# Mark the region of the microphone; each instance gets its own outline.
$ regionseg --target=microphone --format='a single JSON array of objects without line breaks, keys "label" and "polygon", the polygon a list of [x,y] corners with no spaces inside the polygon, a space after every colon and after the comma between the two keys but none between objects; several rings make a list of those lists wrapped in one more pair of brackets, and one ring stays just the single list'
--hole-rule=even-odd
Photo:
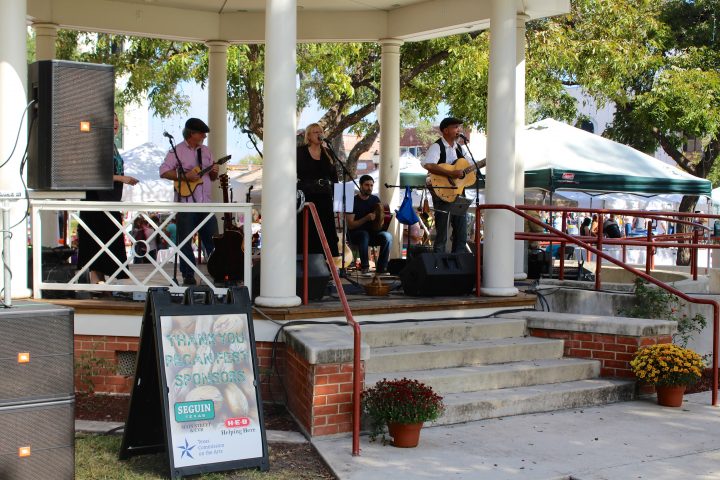
[{"label": "microphone", "polygon": [[253,132],[246,128],[241,128],[241,132],[247,134],[249,134]]},{"label": "microphone", "polygon": [[163,136],[169,139],[174,139],[174,137],[166,131],[164,131],[163,134]]},{"label": "microphone", "polygon": [[458,133],[457,136],[458,138],[462,138],[463,139],[465,143],[469,143],[469,142],[466,136],[465,137],[462,133]]},{"label": "microphone", "polygon": [[323,142],[329,142],[330,140],[329,138],[321,136],[320,138],[319,136],[320,141]]}]

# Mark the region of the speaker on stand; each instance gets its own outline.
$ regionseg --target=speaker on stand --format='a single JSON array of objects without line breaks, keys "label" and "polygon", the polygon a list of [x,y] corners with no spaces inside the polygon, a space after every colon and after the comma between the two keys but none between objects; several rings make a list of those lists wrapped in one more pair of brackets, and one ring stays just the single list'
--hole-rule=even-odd
[{"label": "speaker on stand", "polygon": [[36,101],[29,111],[28,132],[28,187],[34,190],[51,191],[112,190],[113,154],[114,71],[112,66],[53,60],[36,61],[28,67],[28,101]]}]

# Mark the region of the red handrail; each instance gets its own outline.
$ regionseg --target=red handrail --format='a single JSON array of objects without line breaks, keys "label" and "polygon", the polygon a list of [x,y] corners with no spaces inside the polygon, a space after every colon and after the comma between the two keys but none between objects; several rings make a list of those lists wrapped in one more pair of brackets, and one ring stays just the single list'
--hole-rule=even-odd
[{"label": "red handrail", "polygon": [[357,457],[360,453],[359,441],[360,425],[360,400],[362,385],[360,374],[361,370],[361,330],[359,324],[355,321],[351,311],[335,264],[314,203],[309,202],[305,204],[303,219],[304,232],[303,241],[303,249],[304,257],[303,261],[304,283],[303,296],[304,304],[307,304],[308,287],[307,283],[308,273],[308,210],[312,216],[314,224],[317,230],[329,268],[336,286],[339,298],[342,305],[348,323],[353,329],[354,340],[353,345],[353,423],[352,446],[352,455]]},{"label": "red handrail", "polygon": [[[720,304],[716,301],[707,299],[691,297],[684,293],[658,280],[646,273],[636,269],[618,260],[602,251],[602,244],[603,240],[600,226],[598,236],[598,249],[580,239],[581,237],[574,237],[554,228],[531,216],[516,207],[500,204],[487,204],[477,206],[481,210],[492,209],[496,210],[501,209],[508,210],[530,222],[537,224],[568,242],[575,244],[597,255],[597,264],[599,269],[601,257],[606,260],[681,298],[690,303],[710,305],[713,310],[713,350],[712,373],[713,380],[712,393],[712,406],[718,406],[718,354],[720,326]],[[544,210],[548,207],[533,207],[528,210]],[[599,276],[596,270],[596,288],[599,288],[598,280]],[[597,225],[602,226],[601,219],[601,210]],[[578,208],[577,211],[587,211]]]}]

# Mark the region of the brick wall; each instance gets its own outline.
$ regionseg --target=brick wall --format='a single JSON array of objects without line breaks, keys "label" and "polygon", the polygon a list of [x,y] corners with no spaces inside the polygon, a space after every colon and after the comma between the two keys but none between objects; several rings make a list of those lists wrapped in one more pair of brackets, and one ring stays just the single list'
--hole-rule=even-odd
[{"label": "brick wall", "polygon": [[[311,365],[290,347],[287,352],[287,388],[290,395],[288,399],[288,408],[311,436],[327,435],[348,432],[352,431],[352,391],[353,367],[352,363],[338,363]],[[364,376],[364,371],[360,371],[360,375]]]},{"label": "brick wall", "polygon": [[672,343],[672,335],[642,336],[629,336],[583,332],[530,328],[529,333],[533,336],[538,337],[560,339],[564,339],[564,356],[569,357],[594,359],[600,361],[601,365],[600,375],[604,377],[618,377],[635,378],[629,364],[639,347],[661,343]]},{"label": "brick wall", "polygon": [[80,335],[74,336],[75,382],[75,391],[87,391],[93,387],[96,393],[120,393],[127,394],[131,393],[133,377],[116,374],[118,352],[137,352],[139,343],[139,337],[94,336]]}]

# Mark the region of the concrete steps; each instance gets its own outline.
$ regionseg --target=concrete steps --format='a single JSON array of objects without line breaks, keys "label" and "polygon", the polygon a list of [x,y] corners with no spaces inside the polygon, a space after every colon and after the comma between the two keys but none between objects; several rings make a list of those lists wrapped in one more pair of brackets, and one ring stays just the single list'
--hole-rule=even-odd
[{"label": "concrete steps", "polygon": [[[599,371],[599,365],[597,361],[580,359],[564,358],[525,361],[488,365],[482,365],[426,370],[400,371],[391,373],[393,378],[400,378],[404,377],[416,379],[430,386],[440,394],[511,388],[516,387],[564,382],[598,377]],[[387,372],[366,374],[365,383],[369,386],[388,376]]]},{"label": "concrete steps", "polygon": [[600,367],[596,360],[563,358],[563,340],[526,337],[526,320],[513,318],[468,318],[450,321],[397,323],[378,325],[364,325],[362,340],[370,345],[370,355],[365,364],[365,383],[368,387],[383,378],[413,378],[429,385],[445,398],[446,411],[436,424],[452,424],[503,416],[550,411],[629,400],[634,396],[634,382],[628,381],[598,379]]}]

